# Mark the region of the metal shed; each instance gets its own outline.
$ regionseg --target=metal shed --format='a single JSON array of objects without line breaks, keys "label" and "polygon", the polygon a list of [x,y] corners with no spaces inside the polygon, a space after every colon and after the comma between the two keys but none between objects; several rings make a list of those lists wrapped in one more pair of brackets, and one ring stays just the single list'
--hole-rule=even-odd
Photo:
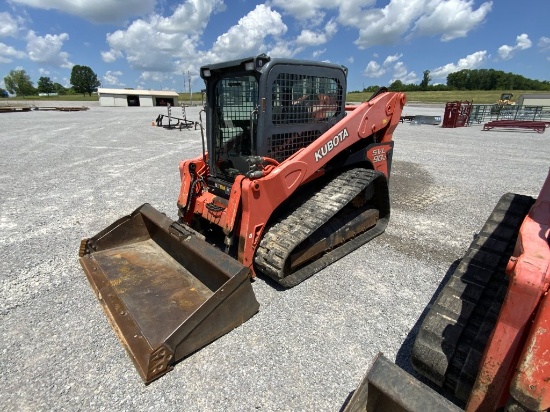
[{"label": "metal shed", "polygon": [[517,101],[517,105],[530,106],[550,106],[550,94],[546,93],[538,93],[536,94],[523,94],[519,96]]},{"label": "metal shed", "polygon": [[118,106],[122,107],[127,106],[143,106],[147,107],[158,106],[167,106],[169,103],[172,107],[178,105],[178,94],[174,91],[139,90],[127,89],[118,89],[98,88],[98,93],[100,106]]}]

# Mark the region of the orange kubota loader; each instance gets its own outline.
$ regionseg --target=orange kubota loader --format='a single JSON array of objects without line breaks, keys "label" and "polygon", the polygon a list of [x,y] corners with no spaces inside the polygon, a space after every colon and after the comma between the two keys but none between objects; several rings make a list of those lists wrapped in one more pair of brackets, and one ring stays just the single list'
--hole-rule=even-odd
[{"label": "orange kubota loader", "polygon": [[80,244],[80,262],[109,319],[144,381],[148,383],[170,370],[174,363],[243,323],[257,312],[259,306],[249,280],[259,274],[269,276],[285,287],[293,286],[385,231],[390,212],[388,186],[393,147],[392,136],[406,101],[405,95],[381,89],[368,101],[350,108],[345,105],[347,68],[333,64],[270,58],[264,54],[251,58],[204,66],[200,73],[206,84],[206,124],[202,156],[180,162],[181,187],[177,201],[179,220],[173,221],[147,203]]},{"label": "orange kubota loader", "polygon": [[[508,193],[502,197],[482,229],[440,292],[421,325],[413,347],[412,364],[417,371],[455,397],[454,401],[468,411],[546,411],[550,408],[550,172],[537,199],[527,196]],[[379,354],[344,411],[452,411],[462,410]]]}]

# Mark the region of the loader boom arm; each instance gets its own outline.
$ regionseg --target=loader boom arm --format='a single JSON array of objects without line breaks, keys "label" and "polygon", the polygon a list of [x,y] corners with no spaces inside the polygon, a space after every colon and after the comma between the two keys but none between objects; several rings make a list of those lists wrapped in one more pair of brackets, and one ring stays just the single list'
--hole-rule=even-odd
[{"label": "loader boom arm", "polygon": [[407,100],[403,93],[386,92],[367,102],[361,104],[309,146],[296,152],[293,156],[272,169],[268,175],[254,181],[245,177],[241,184],[242,198],[242,224],[240,232],[239,260],[253,271],[253,257],[264,228],[273,212],[283,201],[287,199],[305,182],[315,176],[323,174],[323,167],[338,154],[358,141],[374,134],[378,134],[377,140],[380,144],[371,149],[367,155],[375,168],[388,176],[386,157],[377,157],[382,150],[390,150],[393,131],[399,122],[402,109]]}]

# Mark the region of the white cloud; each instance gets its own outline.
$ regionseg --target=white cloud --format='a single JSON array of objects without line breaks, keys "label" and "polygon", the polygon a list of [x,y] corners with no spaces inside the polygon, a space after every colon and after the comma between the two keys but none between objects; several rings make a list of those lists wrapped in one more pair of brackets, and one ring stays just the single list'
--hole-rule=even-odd
[{"label": "white cloud", "polygon": [[156,0],[70,0],[9,0],[14,3],[41,9],[49,10],[53,9],[80,17],[87,20],[98,23],[107,23],[119,21],[135,16],[145,15],[153,11],[155,6]]},{"label": "white cloud", "polygon": [[125,30],[118,30],[115,32],[107,35],[107,41],[110,47],[109,51],[101,53],[104,61],[111,62],[125,55],[128,62],[132,68],[147,71],[174,71],[174,58],[182,55],[188,50],[192,56],[194,50],[192,44],[199,39],[190,37],[184,34],[170,33],[160,32],[155,25],[150,22],[142,20],[136,20]]},{"label": "white cloud", "polygon": [[102,83],[109,85],[114,85],[122,87],[126,85],[120,81],[118,78],[124,74],[120,71],[108,71],[103,75],[102,79],[103,81]]},{"label": "white cloud", "polygon": [[337,26],[335,22],[331,19],[326,25],[323,31],[314,32],[314,31],[306,29],[301,32],[296,39],[295,42],[298,46],[317,46],[326,43],[337,31]]},{"label": "white cloud", "polygon": [[399,61],[404,54],[398,53],[400,54],[391,55],[387,56],[381,65],[372,59],[367,66],[363,73],[364,76],[377,78],[382,76],[392,69],[394,70],[394,77],[406,77],[406,72],[404,75],[402,72],[404,65]]},{"label": "white cloud", "polygon": [[22,22],[20,18],[13,17],[10,13],[6,12],[0,12],[0,37],[9,37],[7,36],[15,37],[18,33],[21,28]]},{"label": "white cloud", "polygon": [[325,10],[335,8],[337,7],[341,0],[336,0],[332,1],[328,0],[318,0],[314,1],[308,0],[273,0],[266,4],[279,8],[283,10],[284,14],[288,14],[305,23],[309,27],[317,27],[325,18],[326,14]]},{"label": "white cloud", "polygon": [[[118,59],[124,58],[132,68],[143,71],[139,82],[167,83],[172,80],[174,74],[185,75],[189,72],[196,74],[199,65],[216,61],[230,60],[255,54],[266,52],[275,57],[292,57],[298,50],[292,42],[283,41],[281,37],[287,30],[280,14],[263,4],[257,6],[242,18],[226,32],[218,37],[209,50],[200,50],[201,37],[211,15],[223,9],[223,2],[219,0],[188,0],[173,11],[172,15],[165,17],[155,14],[146,19],[135,20],[124,30],[118,30],[107,35],[109,50],[100,52],[104,62],[111,63]],[[326,30],[329,34],[333,27],[329,26]]]},{"label": "white cloud", "polygon": [[201,33],[205,28],[211,14],[224,9],[225,7],[223,0],[188,0],[178,6],[170,17],[163,17],[156,14],[152,20],[152,24],[160,31],[166,33]]},{"label": "white cloud", "polygon": [[524,50],[530,48],[533,44],[526,33],[516,36],[516,42],[515,46],[504,45],[498,48],[498,52],[500,57],[504,60],[511,59],[518,50]]},{"label": "white cloud", "polygon": [[105,52],[100,52],[103,61],[107,63],[111,63],[115,61],[119,58],[123,57],[122,51],[111,49],[109,51]]},{"label": "white cloud", "polygon": [[532,45],[532,43],[527,34],[522,34],[517,37],[517,45],[516,47],[521,50],[524,50],[530,48]]},{"label": "white cloud", "polygon": [[409,29],[414,20],[421,16],[424,8],[424,0],[393,0],[382,9],[373,9],[357,13],[356,18],[357,22],[354,26],[359,29],[359,36],[355,43],[361,50],[376,45],[386,45],[398,43],[403,36]]},{"label": "white cloud", "polygon": [[302,50],[302,48],[298,48],[292,47],[288,42],[282,41],[277,41],[275,45],[270,48],[268,54],[273,57],[284,58],[290,58],[294,56]]},{"label": "white cloud", "polygon": [[[344,26],[356,28],[358,32],[358,38],[354,41],[358,47],[363,49],[377,45],[396,44],[408,35],[427,36],[440,36],[442,41],[448,41],[459,37],[463,37],[482,23],[492,8],[492,1],[484,2],[475,10],[473,0],[391,0],[383,7],[377,9],[375,0],[317,0],[313,2],[309,0],[272,0],[270,4],[281,9],[295,18],[317,25],[329,14],[336,14],[335,21]],[[310,24],[307,30],[312,30]]]},{"label": "white cloud", "polygon": [[34,31],[30,30],[26,37],[27,43],[26,47],[29,59],[34,62],[46,64],[63,68],[71,68],[74,64],[68,60],[69,56],[67,52],[61,51],[64,41],[68,40],[69,36],[66,32],[59,35],[48,34],[44,36],[37,36]]},{"label": "white cloud", "polygon": [[414,71],[408,71],[407,68],[403,62],[397,62],[392,70],[394,70],[392,79],[390,80],[390,84],[399,79],[403,84],[408,84],[415,83],[419,80]]},{"label": "white cloud", "polygon": [[[282,17],[279,13],[264,5],[258,5],[255,9],[239,20],[238,24],[232,27],[225,33],[218,37],[210,51],[203,53],[201,59],[203,62],[222,61],[259,53],[271,47],[265,41],[270,37],[277,39],[286,33],[288,27],[282,22]],[[280,43],[276,42],[274,46],[280,49]],[[286,51],[292,51],[288,47]]]},{"label": "white cloud", "polygon": [[512,46],[504,45],[500,47],[499,46],[498,52],[501,58],[505,60],[511,58],[514,49]]},{"label": "white cloud", "polygon": [[158,84],[158,89],[163,90],[167,88],[163,84],[171,83],[172,75],[168,73],[152,72],[148,71],[144,71],[141,75],[139,80],[141,84],[149,84],[151,83]]},{"label": "white cloud", "polygon": [[[189,67],[198,66],[204,53],[196,49],[200,44],[200,38],[212,14],[223,10],[224,4],[222,0],[187,0],[176,8],[168,18],[158,14],[152,14],[146,19],[138,19],[134,21],[124,30],[118,30],[107,35],[109,50],[101,52],[102,59],[109,63],[124,57],[133,69],[144,70],[143,80],[166,81],[165,73],[182,73],[182,69],[191,62]],[[252,47],[258,43],[254,40],[263,35],[267,36],[280,25],[274,19],[270,19],[268,13],[262,13],[266,6],[259,6],[240,20],[238,25],[231,28],[227,33],[219,37],[213,48],[221,55],[238,55],[242,48]]]},{"label": "white cloud", "polygon": [[378,9],[371,8],[376,5],[376,0],[338,0],[338,21],[347,26],[356,27],[361,27],[364,16],[372,11],[376,11]]},{"label": "white cloud", "polygon": [[312,53],[313,58],[316,59],[320,56],[326,52],[326,49],[321,49],[323,50],[317,50]]},{"label": "white cloud", "polygon": [[483,50],[484,51],[479,51],[469,55],[464,58],[459,59],[457,63],[449,63],[443,66],[437,68],[430,71],[430,76],[434,79],[446,79],[447,75],[451,73],[459,71],[465,69],[475,69],[481,66],[488,58],[487,51]]},{"label": "white cloud", "polygon": [[375,5],[376,0],[318,0],[314,1],[308,0],[272,0],[268,3],[274,7],[282,9],[284,14],[290,15],[310,27],[320,25],[324,20],[328,14],[337,14],[340,23],[350,26],[355,26],[360,25],[362,13]]},{"label": "white cloud", "polygon": [[441,35],[441,41],[447,41],[466,36],[472,29],[484,22],[485,18],[492,8],[492,2],[486,2],[480,5],[477,11],[473,9],[473,1],[455,0],[431,2],[426,3],[427,8],[422,16],[416,22],[413,29],[414,34],[425,36]]},{"label": "white cloud", "polygon": [[540,38],[538,42],[538,46],[543,52],[545,51],[549,51],[550,49],[550,38],[544,36]]},{"label": "white cloud", "polygon": [[22,59],[26,57],[26,53],[19,51],[12,47],[0,42],[0,63],[4,64],[6,63],[10,63],[15,59]]},{"label": "white cloud", "polygon": [[416,83],[419,79],[414,71],[408,71],[404,63],[400,59],[404,56],[400,53],[394,55],[390,55],[386,57],[381,65],[373,60],[370,61],[363,73],[364,77],[378,78],[388,73],[392,72],[392,77],[389,83],[390,84],[397,80],[399,80],[405,84]]},{"label": "white cloud", "polygon": [[382,76],[385,74],[386,70],[383,68],[376,62],[372,60],[368,64],[366,68],[363,73],[365,77],[370,77],[377,78]]},{"label": "white cloud", "polygon": [[404,55],[400,53],[401,54],[397,54],[388,56],[387,57],[384,61],[383,66],[386,67],[390,65],[395,62],[399,61],[399,59]]}]

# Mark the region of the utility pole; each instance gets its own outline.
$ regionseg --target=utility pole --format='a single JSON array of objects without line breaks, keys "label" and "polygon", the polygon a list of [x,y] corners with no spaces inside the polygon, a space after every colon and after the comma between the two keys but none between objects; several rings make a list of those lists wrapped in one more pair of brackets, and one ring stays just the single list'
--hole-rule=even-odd
[{"label": "utility pole", "polygon": [[191,83],[191,78],[190,71],[188,71],[188,81],[189,93],[189,97],[190,105],[192,104],[192,100]]}]

